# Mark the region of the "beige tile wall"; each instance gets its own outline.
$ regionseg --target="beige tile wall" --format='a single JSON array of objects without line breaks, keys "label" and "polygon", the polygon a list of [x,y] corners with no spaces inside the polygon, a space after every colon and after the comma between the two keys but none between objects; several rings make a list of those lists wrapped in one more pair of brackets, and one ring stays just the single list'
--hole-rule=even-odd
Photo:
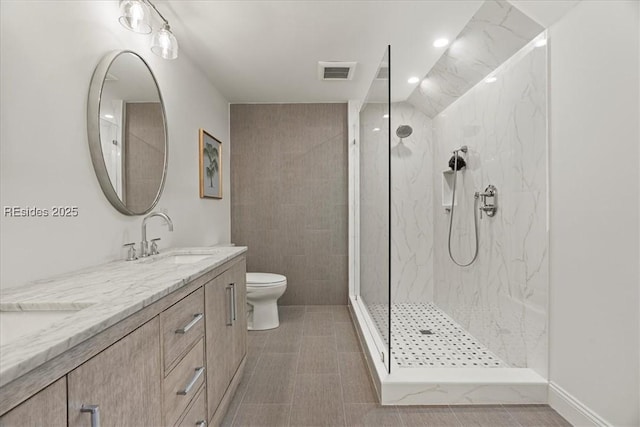
[{"label": "beige tile wall", "polygon": [[141,213],[147,210],[153,203],[159,190],[164,169],[165,153],[165,138],[162,107],[160,103],[127,103],[126,109],[125,144],[125,160],[124,164],[125,182],[125,205],[134,212]]},{"label": "beige tile wall", "polygon": [[348,264],[347,108],[346,104],[239,104],[231,106],[231,241],[237,244],[248,246],[247,271],[275,272],[287,276],[288,283],[287,291],[279,302],[284,305],[307,304],[346,304],[348,293]]}]

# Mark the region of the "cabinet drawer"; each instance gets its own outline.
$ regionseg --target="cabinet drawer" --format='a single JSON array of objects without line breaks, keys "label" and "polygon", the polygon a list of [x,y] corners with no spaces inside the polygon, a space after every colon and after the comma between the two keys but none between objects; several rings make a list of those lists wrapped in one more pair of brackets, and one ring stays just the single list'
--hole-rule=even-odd
[{"label": "cabinet drawer", "polygon": [[202,388],[191,407],[188,411],[186,415],[181,422],[178,427],[207,427],[206,416],[206,403],[204,388]]},{"label": "cabinet drawer", "polygon": [[182,414],[203,384],[206,377],[204,370],[204,341],[201,339],[188,353],[169,374],[165,379],[163,384],[164,406],[164,414],[165,424],[172,426],[176,423]]},{"label": "cabinet drawer", "polygon": [[165,372],[169,371],[175,364],[178,359],[196,342],[204,336],[204,290],[201,288],[191,294],[161,313],[161,323],[163,342],[163,356]]}]

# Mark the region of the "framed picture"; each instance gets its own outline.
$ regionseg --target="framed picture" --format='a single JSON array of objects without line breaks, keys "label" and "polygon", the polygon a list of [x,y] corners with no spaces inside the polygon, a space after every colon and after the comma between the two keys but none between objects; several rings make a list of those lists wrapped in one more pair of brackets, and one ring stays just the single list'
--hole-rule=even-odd
[{"label": "framed picture", "polygon": [[199,131],[199,178],[200,198],[209,198],[222,199],[222,142],[201,128]]}]

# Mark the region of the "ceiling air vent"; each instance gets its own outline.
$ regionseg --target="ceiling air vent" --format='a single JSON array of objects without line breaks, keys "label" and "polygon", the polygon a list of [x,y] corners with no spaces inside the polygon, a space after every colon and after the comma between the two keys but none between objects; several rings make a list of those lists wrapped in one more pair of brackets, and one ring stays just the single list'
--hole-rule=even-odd
[{"label": "ceiling air vent", "polygon": [[356,62],[342,62],[320,61],[318,63],[318,78],[321,80],[337,81],[342,80],[352,80],[355,72]]}]

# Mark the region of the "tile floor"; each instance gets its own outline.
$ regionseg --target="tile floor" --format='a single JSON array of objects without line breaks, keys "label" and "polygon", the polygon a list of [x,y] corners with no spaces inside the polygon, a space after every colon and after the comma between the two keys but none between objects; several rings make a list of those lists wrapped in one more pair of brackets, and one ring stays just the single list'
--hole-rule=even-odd
[{"label": "tile floor", "polygon": [[[432,367],[463,368],[470,367],[493,368],[507,367],[509,366],[433,303],[400,303],[391,305],[391,353],[398,365],[403,368],[428,368]],[[388,321],[389,313],[389,306],[381,304],[371,304],[367,306],[371,317],[386,343],[388,344],[386,337],[389,333]]]},{"label": "tile floor", "polygon": [[405,426],[426,426],[451,427],[456,426],[523,427],[571,426],[565,420],[546,405],[512,406],[452,406],[428,407],[380,406],[370,382],[362,353],[346,306],[285,306],[280,309],[281,327],[270,331],[250,331],[245,373],[223,422],[223,426]]}]

